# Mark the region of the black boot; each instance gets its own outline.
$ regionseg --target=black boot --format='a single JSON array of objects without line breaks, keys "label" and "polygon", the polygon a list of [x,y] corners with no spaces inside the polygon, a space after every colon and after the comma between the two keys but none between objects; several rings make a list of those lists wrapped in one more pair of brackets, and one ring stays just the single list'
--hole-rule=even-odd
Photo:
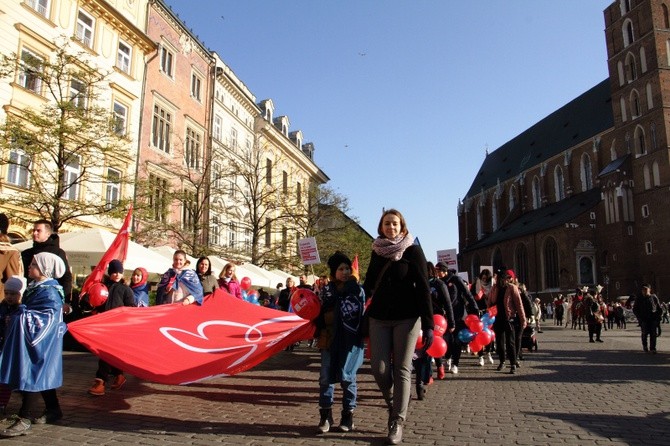
[{"label": "black boot", "polygon": [[343,410],[341,413],[341,419],[339,427],[340,431],[346,432],[353,431],[354,427],[353,414],[353,409]]},{"label": "black boot", "polygon": [[332,416],[332,408],[324,409],[319,409],[320,415],[320,421],[318,427],[319,433],[327,433],[334,424]]},{"label": "black boot", "polygon": [[420,400],[424,400],[426,393],[426,388],[424,384],[420,381],[418,381],[416,385],[417,399]]}]

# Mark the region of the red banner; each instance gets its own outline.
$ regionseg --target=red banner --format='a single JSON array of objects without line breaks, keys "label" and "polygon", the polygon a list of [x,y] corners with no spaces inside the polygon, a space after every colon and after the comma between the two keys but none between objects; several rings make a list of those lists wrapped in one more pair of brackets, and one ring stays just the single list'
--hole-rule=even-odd
[{"label": "red banner", "polygon": [[110,262],[115,259],[119,260],[123,263],[125,262],[127,255],[129,236],[128,230],[131,219],[133,208],[131,205],[122,225],[113,241],[99,262],[82,286],[80,293],[83,296],[94,283],[102,282],[103,277]]},{"label": "red banner", "polygon": [[100,358],[112,365],[143,380],[166,384],[185,384],[218,376],[234,375],[251,368],[296,342],[313,338],[314,324],[294,314],[262,307],[237,299],[221,290],[217,290],[213,295],[208,296],[202,306],[174,304],[140,308],[122,307],[70,323],[67,328],[79,342]]}]

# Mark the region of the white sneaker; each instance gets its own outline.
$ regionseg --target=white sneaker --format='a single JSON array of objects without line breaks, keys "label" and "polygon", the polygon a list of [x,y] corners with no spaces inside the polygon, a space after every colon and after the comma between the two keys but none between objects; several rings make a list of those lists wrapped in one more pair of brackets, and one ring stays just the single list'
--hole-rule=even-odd
[{"label": "white sneaker", "polygon": [[487,358],[490,363],[490,364],[494,364],[494,359],[492,357],[491,353],[488,353],[487,356]]},{"label": "white sneaker", "polygon": [[451,372],[452,368],[452,359],[448,359],[446,363],[446,368],[447,372]]},{"label": "white sneaker", "polygon": [[479,366],[484,366],[484,357],[482,356],[478,358],[478,362]]},{"label": "white sneaker", "polygon": [[454,365],[451,368],[450,372],[453,374],[458,374],[458,366]]}]

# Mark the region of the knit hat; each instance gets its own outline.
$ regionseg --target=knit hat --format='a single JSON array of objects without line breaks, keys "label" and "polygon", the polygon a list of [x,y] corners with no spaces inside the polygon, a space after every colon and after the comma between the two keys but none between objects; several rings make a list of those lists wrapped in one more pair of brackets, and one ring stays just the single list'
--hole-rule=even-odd
[{"label": "knit hat", "polygon": [[122,262],[116,259],[114,259],[108,264],[107,275],[111,275],[115,273],[123,273],[124,269]]},{"label": "knit hat", "polygon": [[509,269],[505,271],[504,274],[505,277],[509,277],[511,279],[516,279],[516,276],[513,270],[511,269]]},{"label": "knit hat", "polygon": [[337,270],[340,265],[344,263],[351,267],[352,263],[350,259],[343,253],[338,251],[329,257],[327,263],[330,270],[330,275],[334,278]]},{"label": "knit hat", "polygon": [[7,234],[9,225],[9,220],[7,216],[3,213],[0,213],[0,234]]},{"label": "knit hat", "polygon": [[5,291],[10,291],[17,292],[22,294],[26,287],[26,278],[19,276],[13,276],[6,280],[4,285]]}]

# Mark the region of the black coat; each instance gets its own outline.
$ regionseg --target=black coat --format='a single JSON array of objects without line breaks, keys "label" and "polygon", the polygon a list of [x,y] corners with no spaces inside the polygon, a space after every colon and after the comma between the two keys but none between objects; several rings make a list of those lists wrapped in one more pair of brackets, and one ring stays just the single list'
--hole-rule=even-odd
[{"label": "black coat", "polygon": [[29,281],[30,279],[28,275],[29,271],[29,267],[34,255],[43,252],[48,252],[56,255],[62,259],[65,265],[65,273],[61,278],[57,279],[58,282],[63,288],[66,303],[70,303],[72,291],[72,275],[65,251],[59,247],[59,235],[54,233],[44,242],[33,242],[33,247],[27,249],[22,252],[21,255],[24,268],[24,275]]}]

